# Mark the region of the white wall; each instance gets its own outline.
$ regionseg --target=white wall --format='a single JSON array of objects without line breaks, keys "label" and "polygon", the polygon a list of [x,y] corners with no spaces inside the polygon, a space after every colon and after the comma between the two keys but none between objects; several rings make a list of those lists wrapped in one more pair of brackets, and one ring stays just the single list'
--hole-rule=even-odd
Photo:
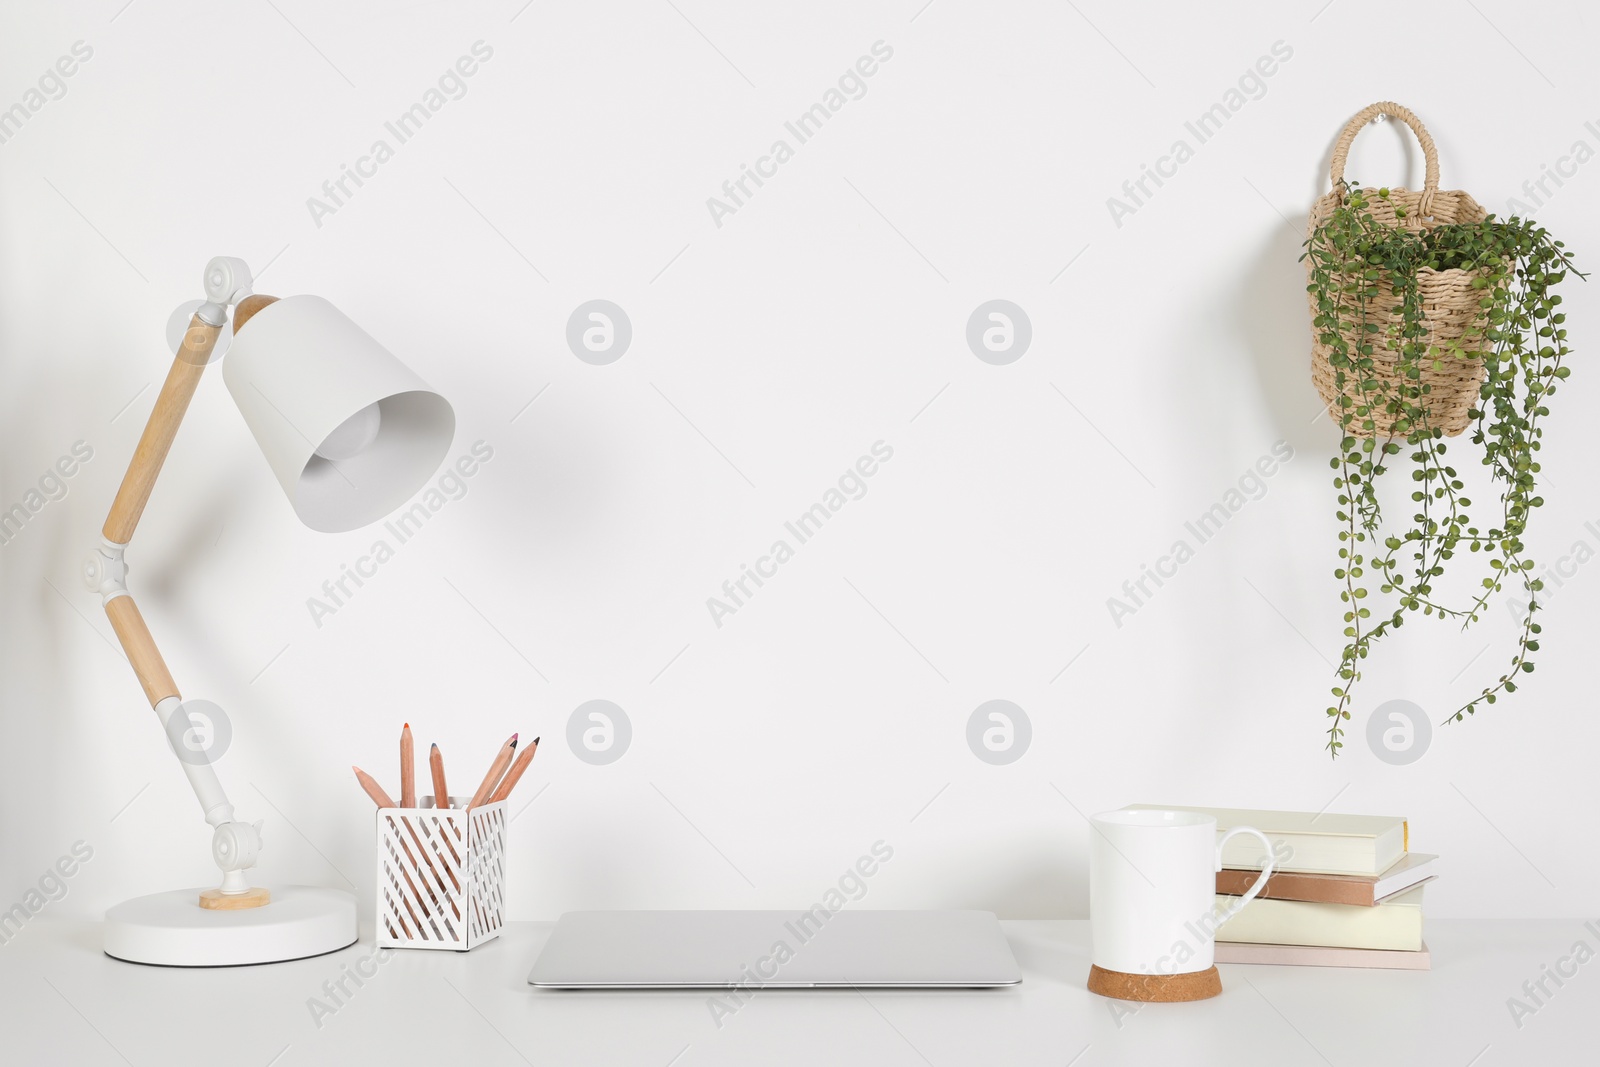
[{"label": "white wall", "polygon": [[[1445,180],[1497,209],[1580,140],[1600,149],[1590,13],[1577,4],[1375,4],[928,4],[538,3],[265,5],[106,1],[7,9],[0,30],[1,107],[82,40],[94,54],[0,151],[0,506],[15,504],[79,440],[94,456],[1,552],[0,906],[16,900],[78,839],[95,849],[56,910],[93,916],[125,896],[211,880],[207,831],[101,612],[76,579],[167,367],[163,323],[216,253],[265,267],[262,292],[325,294],[455,402],[458,454],[487,441],[494,458],[338,612],[315,625],[306,602],[383,531],[325,537],[297,525],[215,373],[204,382],[130,553],[134,589],[186,693],[227,708],[235,735],[220,769],[243,816],[266,819],[270,879],[354,886],[370,910],[372,811],[348,772],[358,762],[391,783],[399,724],[441,744],[464,783],[511,730],[544,737],[511,840],[514,916],[543,919],[575,907],[765,907],[810,902],[879,838],[896,850],[868,894],[871,907],[975,905],[1013,916],[1086,914],[1086,813],[1140,800],[1408,814],[1415,848],[1445,854],[1449,875],[1428,892],[1435,915],[1576,914],[1592,905],[1600,860],[1578,842],[1596,801],[1592,654],[1600,569],[1585,567],[1551,600],[1539,670],[1515,699],[1437,733],[1420,763],[1387,766],[1362,741],[1366,713],[1387,699],[1412,699],[1440,720],[1508,660],[1513,632],[1503,607],[1468,635],[1417,620],[1371,661],[1347,755],[1330,763],[1320,734],[1339,638],[1329,427],[1310,385],[1299,236],[1341,122],[1373,99],[1414,107],[1437,136]],[[1548,504],[1531,539],[1542,560],[1600,543],[1591,433],[1600,405],[1590,366],[1597,286],[1568,285],[1576,370],[1547,435]],[[894,451],[855,499],[719,629],[705,603],[880,440]],[[1281,440],[1295,456],[1156,596],[1118,627],[1106,603]],[[825,127],[719,227],[706,204],[880,40],[894,53]],[[581,363],[563,339],[569,313],[594,297],[617,302],[632,320],[632,347],[609,367]],[[582,763],[564,741],[569,713],[598,697],[627,709],[632,748],[609,767]],[[1034,740],[1019,762],[990,767],[967,749],[967,717],[996,697],[1026,709]],[[1026,309],[1033,344],[1010,366],[981,363],[963,339],[968,315],[995,297]],[[1594,265],[1600,163],[1588,163],[1537,214]],[[384,129],[480,39],[494,54],[408,144]],[[1351,174],[1375,182],[1420,181],[1420,156],[1390,124],[1359,141]],[[1184,130],[1278,42],[1293,53],[1207,144]],[[1119,226],[1106,202],[1181,137],[1194,157]],[[396,152],[336,213],[314,220],[306,201],[383,137]]]}]

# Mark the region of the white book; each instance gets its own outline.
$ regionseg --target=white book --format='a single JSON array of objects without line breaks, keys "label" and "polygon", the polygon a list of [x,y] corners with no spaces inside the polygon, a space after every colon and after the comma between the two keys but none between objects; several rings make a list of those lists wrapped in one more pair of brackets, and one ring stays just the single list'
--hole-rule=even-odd
[{"label": "white book", "polygon": [[[1423,945],[1422,906],[1424,887],[1419,885],[1371,906],[1257,898],[1245,906],[1217,930],[1217,942],[1245,942],[1255,944],[1321,946],[1339,948],[1420,951]],[[1216,896],[1216,906],[1225,912],[1236,905],[1240,897]]]},{"label": "white book", "polygon": [[[1289,872],[1377,876],[1386,871],[1408,851],[1408,826],[1405,818],[1321,813],[1136,804],[1128,808],[1187,811],[1215,816],[1219,836],[1236,826],[1253,826],[1273,842],[1274,870]],[[1264,857],[1261,843],[1252,836],[1240,835],[1227,842],[1223,855],[1223,867],[1262,869]]]}]

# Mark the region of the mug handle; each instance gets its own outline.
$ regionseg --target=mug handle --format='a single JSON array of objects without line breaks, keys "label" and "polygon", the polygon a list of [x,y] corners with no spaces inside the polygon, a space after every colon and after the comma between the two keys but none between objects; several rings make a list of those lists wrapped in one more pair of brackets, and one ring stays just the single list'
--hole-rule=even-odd
[{"label": "mug handle", "polygon": [[1251,834],[1265,846],[1265,859],[1263,868],[1258,878],[1246,893],[1229,909],[1219,917],[1218,925],[1233,917],[1259,894],[1274,871],[1274,858],[1272,842],[1257,828],[1246,826],[1238,826],[1227,831],[1217,843],[1215,853],[1215,870],[1220,871],[1223,865],[1222,861],[1223,847],[1229,839],[1240,834]]}]

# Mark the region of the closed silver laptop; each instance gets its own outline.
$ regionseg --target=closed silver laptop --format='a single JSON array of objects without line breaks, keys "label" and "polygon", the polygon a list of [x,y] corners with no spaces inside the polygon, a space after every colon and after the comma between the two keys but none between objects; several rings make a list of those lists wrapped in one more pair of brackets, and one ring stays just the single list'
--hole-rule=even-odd
[{"label": "closed silver laptop", "polygon": [[994,914],[980,911],[835,911],[817,907],[809,911],[574,911],[562,915],[527,979],[534,986],[564,989],[745,988],[927,987],[931,988],[1008,986],[1020,983],[1022,975]]}]

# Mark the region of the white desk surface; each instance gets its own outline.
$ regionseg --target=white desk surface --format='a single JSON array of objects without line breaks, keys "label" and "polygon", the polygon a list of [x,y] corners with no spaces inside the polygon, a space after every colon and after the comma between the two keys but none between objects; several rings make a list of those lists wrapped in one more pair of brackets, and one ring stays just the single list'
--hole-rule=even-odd
[{"label": "white desk surface", "polygon": [[0,1058],[6,1065],[293,1067],[306,1064],[635,1065],[646,1067],[873,1064],[885,1067],[1146,1064],[1198,1067],[1406,1064],[1410,1067],[1600,1062],[1600,955],[1581,964],[1560,988],[1547,977],[1545,1004],[1516,1024],[1506,1003],[1584,942],[1600,950],[1600,939],[1579,921],[1435,921],[1427,929],[1435,967],[1430,973],[1223,965],[1224,994],[1206,1003],[1134,1006],[1087,993],[1089,931],[1086,921],[1009,921],[1003,924],[1026,978],[1020,988],[987,991],[761,992],[718,1029],[702,992],[573,993],[533,990],[524,980],[551,927],[546,923],[513,923],[500,939],[467,953],[399,950],[338,1009],[318,1026],[306,1001],[375,949],[368,939],[340,953],[293,963],[234,969],[190,970],[133,966],[102,955],[99,924],[39,917],[0,950]]}]

